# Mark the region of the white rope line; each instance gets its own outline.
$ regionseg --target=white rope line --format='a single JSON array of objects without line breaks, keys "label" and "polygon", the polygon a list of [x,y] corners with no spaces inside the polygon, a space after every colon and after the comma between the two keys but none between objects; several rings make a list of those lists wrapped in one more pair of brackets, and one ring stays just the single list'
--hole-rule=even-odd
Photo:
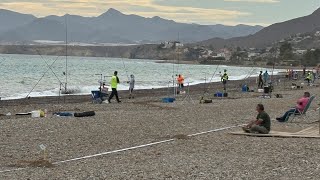
[{"label": "white rope line", "polygon": [[14,171],[18,171],[22,170],[27,169],[27,167],[25,168],[19,168],[10,170],[6,170],[0,171],[0,173],[10,172]]},{"label": "white rope line", "polygon": [[[105,152],[91,155],[80,157],[62,161],[60,161],[52,163],[53,164],[58,164],[70,162],[80,160],[87,159],[91,158],[105,155],[115,153],[132,150],[142,148],[151,146],[159,144],[171,142],[175,140],[174,138],[170,139],[146,144],[130,147],[121,149],[110,151]],[[203,132],[195,133],[196,134],[186,135],[190,137],[209,133],[221,131],[233,128],[238,127],[245,125],[246,124],[241,124],[243,125],[239,125],[227,127],[216,129],[211,130]],[[19,168],[10,170],[6,170],[0,171],[0,173],[10,172],[24,170],[29,168],[30,167],[27,167],[23,168]]]},{"label": "white rope line", "polygon": [[208,133],[221,131],[237,127],[240,127],[245,125],[247,124],[241,124],[243,125],[239,125],[227,127],[217,129],[211,130],[204,132],[202,132],[194,134],[188,135],[190,137],[199,135],[206,134]]},{"label": "white rope line", "polygon": [[104,155],[109,154],[120,152],[136,149],[150,146],[163,143],[174,141],[174,139],[167,139],[169,140],[160,141],[152,143],[136,146],[122,149],[110,151],[97,154],[85,156],[84,157],[80,157],[72,159],[61,161],[53,163],[54,164],[58,164],[74,161],[85,159],[86,159],[90,158]]}]

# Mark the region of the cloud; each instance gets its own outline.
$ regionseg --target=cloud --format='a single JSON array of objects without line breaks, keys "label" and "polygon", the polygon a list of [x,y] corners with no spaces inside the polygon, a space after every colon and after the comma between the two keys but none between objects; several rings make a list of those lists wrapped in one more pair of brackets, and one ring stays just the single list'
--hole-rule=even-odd
[{"label": "cloud", "polygon": [[258,3],[278,3],[281,1],[279,0],[225,0],[223,1],[230,2],[243,2]]},{"label": "cloud", "polygon": [[[163,18],[174,20],[180,22],[206,24],[212,24],[236,21],[237,18],[250,16],[250,13],[236,10],[229,10],[210,8],[200,8],[185,6],[183,6],[184,3],[178,6],[170,6],[157,4],[154,0],[45,0],[47,1],[39,0],[1,0],[0,8],[8,9],[27,14],[33,14],[39,17],[50,15],[57,15],[72,14],[86,16],[97,16],[103,13],[110,8],[114,8],[126,14],[134,14],[147,17],[159,16]],[[236,0],[226,0],[229,1],[238,1]]]}]

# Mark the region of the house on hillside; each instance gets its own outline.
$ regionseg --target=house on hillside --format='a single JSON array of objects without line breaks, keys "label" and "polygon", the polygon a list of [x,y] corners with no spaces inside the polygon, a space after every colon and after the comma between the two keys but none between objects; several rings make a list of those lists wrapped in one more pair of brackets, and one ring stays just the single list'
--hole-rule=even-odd
[{"label": "house on hillside", "polygon": [[161,43],[161,47],[164,49],[168,49],[178,47],[183,47],[184,45],[184,44],[178,41],[166,41],[163,43]]},{"label": "house on hillside", "polygon": [[298,55],[302,55],[306,53],[307,51],[308,50],[296,49],[298,50],[294,50],[293,53],[294,54]]}]

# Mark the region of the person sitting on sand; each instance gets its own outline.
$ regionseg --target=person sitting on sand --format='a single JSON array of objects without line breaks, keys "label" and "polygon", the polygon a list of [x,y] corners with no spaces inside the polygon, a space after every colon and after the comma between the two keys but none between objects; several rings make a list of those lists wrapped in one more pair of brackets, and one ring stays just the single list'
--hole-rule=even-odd
[{"label": "person sitting on sand", "polygon": [[287,121],[290,115],[294,113],[298,113],[303,111],[306,106],[308,102],[310,97],[310,93],[308,92],[304,92],[304,96],[302,97],[298,100],[295,108],[292,108],[286,112],[285,113],[282,117],[279,117],[275,119],[279,121],[279,122],[283,122]]},{"label": "person sitting on sand", "polygon": [[258,104],[256,107],[258,114],[256,118],[256,120],[254,120],[247,124],[246,126],[242,127],[243,130],[248,133],[253,133],[268,134],[270,131],[271,124],[270,117],[264,110],[264,106],[262,104]]}]

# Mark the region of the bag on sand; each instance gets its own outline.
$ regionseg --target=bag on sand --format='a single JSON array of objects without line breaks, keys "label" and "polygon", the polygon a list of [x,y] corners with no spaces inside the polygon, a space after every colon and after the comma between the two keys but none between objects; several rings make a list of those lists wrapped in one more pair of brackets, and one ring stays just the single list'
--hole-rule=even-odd
[{"label": "bag on sand", "polygon": [[86,112],[78,113],[74,113],[74,117],[83,117],[94,116],[95,114],[95,112],[93,111],[88,111]]}]

